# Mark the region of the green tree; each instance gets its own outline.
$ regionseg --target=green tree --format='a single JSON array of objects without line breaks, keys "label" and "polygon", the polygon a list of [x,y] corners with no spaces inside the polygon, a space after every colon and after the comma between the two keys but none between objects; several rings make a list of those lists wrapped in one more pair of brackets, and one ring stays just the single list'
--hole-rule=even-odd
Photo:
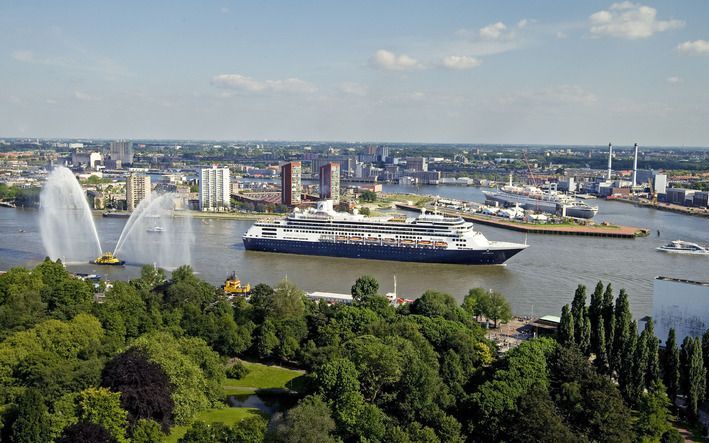
[{"label": "green tree", "polygon": [[486,318],[493,320],[495,329],[497,327],[499,321],[506,322],[512,318],[512,312],[510,304],[502,294],[495,292],[493,292],[488,294],[484,300],[483,307],[484,314]]},{"label": "green tree", "polygon": [[474,317],[479,320],[479,319],[483,314],[481,301],[487,296],[487,291],[482,288],[472,288],[465,297],[462,305],[463,309]]},{"label": "green tree", "polygon": [[133,443],[159,443],[163,441],[165,437],[161,430],[161,426],[155,421],[148,419],[139,419],[133,429],[131,441]]},{"label": "green tree", "polygon": [[505,441],[512,443],[526,443],[531,441],[546,442],[569,442],[578,440],[559,415],[557,409],[548,392],[544,389],[533,387],[528,395],[520,397],[516,414],[513,423],[509,428]]},{"label": "green tree", "polygon": [[673,429],[670,423],[671,415],[669,410],[671,403],[669,398],[665,392],[665,387],[657,381],[650,390],[641,395],[638,404],[638,408],[639,416],[635,426],[636,432],[641,439],[652,441],[661,441],[663,435],[667,432]]},{"label": "green tree", "polygon": [[574,321],[570,311],[568,303],[563,306],[560,321],[558,332],[558,338],[560,343],[566,346],[575,344]]},{"label": "green tree", "polygon": [[[601,337],[601,324],[603,324],[603,293],[604,289],[603,284],[600,280],[596,285],[596,286],[591,296],[588,314],[589,319],[591,324],[590,351],[591,352],[597,355],[599,354],[599,343],[602,339],[605,343],[605,337]],[[605,325],[603,325],[603,331],[605,331]]]},{"label": "green tree", "polygon": [[[703,335],[701,340],[702,350],[703,359],[705,368],[709,369],[709,328]],[[705,394],[705,398],[709,399],[709,383],[707,383],[707,393]]]},{"label": "green tree", "polygon": [[125,437],[128,412],[121,408],[120,401],[120,393],[114,393],[105,388],[89,388],[79,393],[77,415],[80,421],[97,424],[106,429],[117,441],[122,442],[127,441]]},{"label": "green tree", "polygon": [[135,340],[131,346],[145,352],[149,360],[159,365],[170,380],[171,390],[171,397],[174,403],[173,416],[176,423],[183,424],[192,418],[196,413],[221,403],[223,393],[222,386],[225,379],[224,372],[224,367],[218,355],[201,339],[184,337],[178,339],[168,332],[154,332],[142,336]]},{"label": "green tree", "polygon": [[252,415],[233,425],[230,433],[231,441],[243,443],[259,443],[263,442],[267,427],[268,421],[261,415]]},{"label": "green tree", "polygon": [[335,422],[331,416],[331,411],[328,405],[324,402],[320,396],[312,395],[301,400],[298,405],[291,409],[287,412],[284,420],[276,425],[274,430],[269,434],[269,441],[284,443],[334,443],[337,441],[334,437],[336,427]]},{"label": "green tree", "polygon": [[604,328],[606,336],[606,344],[607,348],[606,353],[609,363],[609,367],[613,370],[613,347],[615,340],[615,322],[614,299],[610,282],[606,287],[603,296],[603,302],[602,313],[604,324]]},{"label": "green tree", "polygon": [[676,334],[674,328],[670,328],[664,352],[663,365],[663,377],[664,383],[667,388],[667,393],[673,406],[679,392],[680,382],[680,352],[676,343]]},{"label": "green tree", "polygon": [[688,373],[688,387],[687,398],[688,410],[691,418],[696,419],[698,415],[699,404],[703,401],[706,390],[706,370],[704,366],[701,345],[699,337],[691,340],[694,342],[688,363],[689,364]]},{"label": "green tree", "polygon": [[608,369],[608,361],[607,346],[605,341],[606,337],[604,323],[603,321],[599,321],[598,326],[597,333],[598,339],[596,353],[596,358],[594,362],[599,373],[605,373]]},{"label": "green tree", "polygon": [[280,343],[276,333],[276,329],[274,325],[270,320],[267,320],[260,326],[254,343],[259,356],[262,358],[268,358],[272,356]]},{"label": "green tree", "polygon": [[28,443],[43,442],[49,440],[50,425],[48,411],[41,394],[39,390],[30,388],[23,393],[18,400],[16,409],[17,419],[12,425],[12,441],[18,443]]},{"label": "green tree", "polygon": [[340,430],[346,433],[353,434],[359,417],[364,407],[364,399],[360,391],[360,384],[358,380],[358,372],[354,364],[348,359],[341,358],[332,360],[319,367],[314,375],[319,391],[325,400],[332,405],[333,416]]},{"label": "green tree", "polygon": [[632,315],[630,311],[630,306],[627,293],[622,288],[616,302],[614,315],[615,319],[614,336],[614,342],[612,348],[611,368],[615,371],[620,371],[624,363],[631,364],[627,361],[623,361],[625,357],[632,356],[632,352],[629,352],[628,343],[632,336],[636,336],[636,331],[632,330]]},{"label": "green tree", "polygon": [[[571,313],[574,325],[574,342],[580,346],[582,346],[582,342],[585,342],[584,333],[585,335],[585,324],[586,302],[586,287],[583,285],[578,285],[571,305]],[[581,348],[582,352],[585,352],[585,348]]]},{"label": "green tree", "polygon": [[649,319],[645,325],[643,333],[646,334],[646,339],[645,343],[647,348],[647,369],[644,386],[649,389],[658,382],[660,381],[659,347],[659,341],[654,332],[654,323],[652,319]]},{"label": "green tree", "polygon": [[590,319],[588,315],[588,308],[585,308],[581,326],[582,328],[581,332],[579,335],[579,340],[578,344],[579,348],[584,354],[588,355],[591,350],[591,339],[592,331]]},{"label": "green tree", "polygon": [[377,200],[377,195],[374,191],[365,190],[360,193],[360,197],[359,197],[361,202],[365,202],[369,203],[374,202]]},{"label": "green tree", "polygon": [[373,277],[369,275],[363,275],[357,279],[351,289],[351,295],[353,296],[353,300],[357,302],[361,301],[366,298],[377,294],[379,290],[379,284],[377,280]]},{"label": "green tree", "polygon": [[356,366],[359,374],[360,389],[367,401],[374,402],[380,393],[389,386],[393,386],[400,378],[403,370],[402,365],[402,359],[397,349],[382,342],[379,338],[372,336],[360,336],[346,343],[346,353],[348,357]]}]

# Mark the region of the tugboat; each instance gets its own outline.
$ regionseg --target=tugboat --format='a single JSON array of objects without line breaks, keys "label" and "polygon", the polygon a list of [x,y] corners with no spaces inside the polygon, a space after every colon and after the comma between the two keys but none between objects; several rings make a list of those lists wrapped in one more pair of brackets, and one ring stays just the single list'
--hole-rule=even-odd
[{"label": "tugboat", "polygon": [[121,266],[125,264],[126,261],[120,260],[116,257],[110,252],[105,252],[99,257],[94,260],[91,264],[102,265]]},{"label": "tugboat", "polygon": [[236,273],[232,273],[223,286],[224,292],[228,295],[237,295],[246,296],[250,295],[251,291],[251,287],[249,283],[246,283],[242,286],[241,282],[236,275]]}]

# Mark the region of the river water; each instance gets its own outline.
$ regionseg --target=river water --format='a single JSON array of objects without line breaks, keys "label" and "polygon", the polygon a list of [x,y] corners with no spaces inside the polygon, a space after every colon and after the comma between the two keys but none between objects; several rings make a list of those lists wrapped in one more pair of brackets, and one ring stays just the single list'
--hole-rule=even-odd
[{"label": "river water", "polygon": [[[512,304],[515,313],[523,315],[558,314],[562,305],[569,302],[578,283],[587,284],[590,292],[598,280],[612,283],[615,289],[625,288],[629,292],[635,316],[651,314],[652,285],[656,275],[709,281],[709,257],[673,255],[655,251],[656,247],[675,239],[709,244],[709,219],[642,208],[620,202],[593,200],[591,204],[600,206],[596,220],[652,229],[652,236],[631,240],[545,235],[528,235],[529,248],[508,261],[506,266],[479,266],[424,264],[303,256],[245,251],[240,238],[252,221],[195,219],[192,223],[196,240],[190,263],[202,278],[218,286],[234,270],[244,282],[274,284],[285,278],[307,291],[348,292],[355,279],[362,274],[371,274],[379,280],[382,292],[391,292],[396,275],[399,296],[416,299],[428,288],[448,292],[460,300],[473,287],[491,288],[505,294]],[[38,231],[37,211],[0,208],[0,271],[19,265],[31,266],[42,259],[45,254]],[[484,198],[479,188],[452,186],[426,186],[419,188],[385,184],[385,192],[412,192],[482,202]],[[112,250],[127,219],[94,217],[104,250]],[[72,271],[99,273],[110,279],[130,278],[138,274],[139,267],[112,268],[88,265],[70,266]],[[524,234],[476,224],[477,229],[493,240],[524,242]]]}]

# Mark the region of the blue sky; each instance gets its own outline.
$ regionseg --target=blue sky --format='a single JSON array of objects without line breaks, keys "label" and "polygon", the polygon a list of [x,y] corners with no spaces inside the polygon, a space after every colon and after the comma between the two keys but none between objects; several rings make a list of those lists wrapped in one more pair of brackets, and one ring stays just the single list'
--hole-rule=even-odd
[{"label": "blue sky", "polygon": [[709,140],[709,3],[701,0],[676,2],[462,1],[253,1],[177,1],[65,2],[4,0],[0,4],[0,136],[51,137],[249,139],[496,143],[621,144],[708,146]]}]

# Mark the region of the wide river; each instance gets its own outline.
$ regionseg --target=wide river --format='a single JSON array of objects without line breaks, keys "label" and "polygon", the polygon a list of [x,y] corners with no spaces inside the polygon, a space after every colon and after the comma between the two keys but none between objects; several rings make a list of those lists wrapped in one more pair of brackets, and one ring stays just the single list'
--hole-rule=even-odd
[{"label": "wide river", "polygon": [[[473,287],[491,288],[505,294],[511,302],[515,313],[523,315],[558,314],[562,305],[570,302],[575,288],[580,283],[592,288],[598,280],[612,283],[615,289],[625,288],[629,292],[635,316],[643,316],[651,313],[653,279],[657,276],[664,276],[709,281],[709,257],[673,255],[655,251],[656,247],[675,239],[704,243],[709,242],[709,219],[689,216],[643,208],[620,202],[593,200],[591,204],[600,206],[596,220],[652,229],[652,236],[630,240],[548,235],[532,235],[528,237],[529,248],[511,259],[506,266],[479,266],[424,264],[303,256],[245,251],[240,238],[252,221],[193,219],[192,224],[196,241],[191,256],[191,264],[201,277],[215,284],[221,284],[230,272],[235,271],[244,282],[274,284],[285,278],[307,291],[348,292],[355,279],[362,274],[374,275],[380,282],[382,292],[392,291],[395,276],[400,296],[416,298],[428,289],[448,292],[460,300]],[[38,211],[0,208],[0,271],[18,265],[31,266],[43,258],[45,252],[38,232]],[[412,187],[385,184],[384,192],[412,192],[481,202],[485,199],[480,189],[472,187],[438,186]],[[94,217],[104,250],[112,250],[127,219]],[[139,267],[112,268],[90,265],[71,266],[72,271],[100,273],[110,279],[131,278],[139,272]],[[477,224],[477,229],[493,240],[524,242],[524,234]]]}]

